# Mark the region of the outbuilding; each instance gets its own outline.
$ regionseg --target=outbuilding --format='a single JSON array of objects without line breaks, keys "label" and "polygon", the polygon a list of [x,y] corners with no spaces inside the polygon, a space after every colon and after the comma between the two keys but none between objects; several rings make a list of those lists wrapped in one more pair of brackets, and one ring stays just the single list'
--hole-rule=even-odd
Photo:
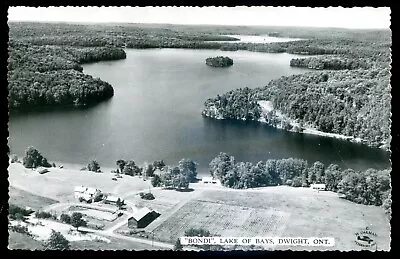
[{"label": "outbuilding", "polygon": [[128,227],[131,228],[144,228],[157,218],[160,214],[146,207],[144,207],[135,212],[132,216],[128,218]]},{"label": "outbuilding", "polygon": [[325,191],[326,189],[326,184],[311,184],[311,186],[310,186],[313,190],[317,190],[320,191],[320,190]]},{"label": "outbuilding", "polygon": [[109,195],[105,198],[104,202],[108,204],[112,204],[116,205],[119,199],[122,203],[123,200],[118,197],[110,195]]},{"label": "outbuilding", "polygon": [[201,182],[207,184],[211,183],[212,184],[218,184],[220,183],[219,180],[215,179],[212,177],[202,177],[202,178]]}]

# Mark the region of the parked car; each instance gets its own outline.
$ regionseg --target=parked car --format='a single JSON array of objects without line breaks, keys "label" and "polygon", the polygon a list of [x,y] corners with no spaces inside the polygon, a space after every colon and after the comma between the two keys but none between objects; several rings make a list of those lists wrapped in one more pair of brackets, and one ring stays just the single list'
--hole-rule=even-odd
[{"label": "parked car", "polygon": [[49,169],[43,168],[45,169],[40,169],[38,170],[39,174],[44,174],[51,171],[47,170]]},{"label": "parked car", "polygon": [[117,181],[117,178],[113,177],[112,180]]}]

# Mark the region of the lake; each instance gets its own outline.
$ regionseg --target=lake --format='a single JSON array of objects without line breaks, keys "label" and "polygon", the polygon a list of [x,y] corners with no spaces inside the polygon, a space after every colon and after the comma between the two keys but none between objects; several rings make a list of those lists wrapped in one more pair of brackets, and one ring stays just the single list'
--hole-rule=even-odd
[{"label": "lake", "polygon": [[[61,161],[65,163],[86,164],[91,159],[97,159],[101,166],[114,167],[116,159],[133,159],[137,163],[150,162],[164,158],[167,164],[176,164],[182,158],[191,158],[198,162],[200,174],[207,174],[208,163],[221,151],[234,155],[238,161],[248,161],[255,162],[272,158],[283,158],[294,157],[306,159],[310,164],[318,160],[326,164],[337,163],[343,168],[364,169],[371,167],[379,169],[390,167],[390,154],[382,150],[370,148],[363,145],[324,137],[287,132],[254,122],[232,121],[219,121],[201,117],[201,111],[205,100],[233,89],[247,86],[252,88],[266,85],[268,81],[286,75],[307,72],[307,69],[289,67],[290,59],[298,56],[285,53],[275,54],[243,51],[231,52],[215,50],[167,49],[147,49],[143,50],[127,49],[127,59],[117,61],[108,61],[84,65],[84,72],[108,82],[114,86],[114,97],[91,107],[60,110],[48,109],[43,111],[20,114],[11,114],[9,121],[9,143],[11,152],[22,156],[27,146],[34,146],[51,161]],[[205,65],[205,58],[218,55],[229,55],[234,61],[234,65],[227,68],[215,68]]]}]

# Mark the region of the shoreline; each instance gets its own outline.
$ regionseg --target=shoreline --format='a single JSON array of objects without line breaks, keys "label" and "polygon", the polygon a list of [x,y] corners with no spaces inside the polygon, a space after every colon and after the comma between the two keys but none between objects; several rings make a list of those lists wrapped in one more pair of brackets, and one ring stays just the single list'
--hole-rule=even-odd
[{"label": "shoreline", "polygon": [[[259,118],[258,120],[252,120],[260,123],[265,124],[271,127],[289,132],[312,135],[317,136],[337,139],[339,140],[348,141],[353,143],[366,145],[371,148],[377,148],[383,150],[387,152],[391,152],[390,148],[387,147],[387,144],[383,144],[379,146],[374,146],[368,145],[366,141],[359,138],[356,138],[352,136],[347,136],[339,134],[334,133],[330,133],[319,131],[311,127],[307,127],[305,128],[300,132],[296,131],[292,129],[288,130],[282,128],[284,127],[278,125],[274,126],[270,124],[263,118]],[[214,115],[207,115],[203,110],[202,115],[208,118],[219,120],[227,120],[227,119],[218,114]],[[299,125],[299,124],[291,120],[289,122],[292,127],[292,128]],[[246,121],[246,118],[241,120]]]}]

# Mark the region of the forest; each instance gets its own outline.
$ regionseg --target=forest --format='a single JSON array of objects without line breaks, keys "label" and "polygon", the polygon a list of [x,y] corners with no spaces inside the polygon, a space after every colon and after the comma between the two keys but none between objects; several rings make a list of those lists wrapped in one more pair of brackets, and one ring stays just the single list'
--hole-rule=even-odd
[{"label": "forest", "polygon": [[82,73],[82,68],[80,64],[105,60],[109,60],[122,59],[126,58],[126,54],[121,48],[109,47],[79,47],[48,45],[39,46],[17,40],[11,39],[9,43],[8,76],[8,104],[10,110],[52,105],[52,106],[69,105],[84,105],[97,102],[112,97],[114,92],[111,85],[101,80]]},{"label": "forest", "polygon": [[314,72],[280,78],[269,82],[265,87],[252,89],[248,88],[237,89],[210,99],[205,102],[204,115],[211,117],[217,117],[227,119],[234,119],[259,120],[263,115],[268,123],[273,126],[277,124],[273,114],[262,114],[261,109],[257,102],[259,100],[272,100],[276,110],[280,111],[291,119],[305,126],[310,126],[324,132],[335,133],[362,139],[368,145],[378,147],[384,145],[389,145],[391,137],[391,127],[390,116],[391,112],[390,75],[389,69],[383,69],[365,70],[359,69],[357,70],[349,70]]},{"label": "forest", "polygon": [[[292,126],[290,122],[295,122],[301,127],[313,127],[321,131],[349,136],[371,146],[390,148],[390,124],[391,99],[390,90],[391,34],[390,30],[346,30],[336,29],[276,27],[222,26],[196,26],[141,24],[99,24],[95,25],[73,24],[9,23],[10,31],[8,76],[9,82],[9,101],[10,109],[25,106],[52,104],[83,104],[112,96],[111,86],[101,81],[88,76],[81,75],[82,68],[79,64],[104,60],[122,59],[127,56],[121,47],[142,48],[194,48],[230,50],[243,50],[279,53],[284,52],[303,55],[304,58],[293,59],[288,65],[319,70],[305,74],[284,77],[266,83],[265,87],[237,89],[206,100],[203,115],[223,119],[235,119],[258,120],[263,119],[271,125],[276,126],[279,122],[285,124],[285,128],[291,130]],[[264,44],[242,43],[233,37],[225,36],[236,34],[261,35],[269,34],[282,37],[300,38],[302,40]],[[275,110],[285,114],[285,120],[273,113],[264,115],[257,101],[268,100],[274,102]],[[43,85],[45,78],[57,82],[57,86],[47,87]],[[63,82],[64,73],[69,79],[76,79],[69,82]],[[227,40],[226,44],[220,40]]]},{"label": "forest", "polygon": [[[291,60],[290,65],[296,67],[303,67],[319,71],[305,73],[299,75],[285,76],[267,83],[265,87],[250,88],[246,87],[224,93],[205,101],[202,114],[206,116],[219,119],[252,120],[266,121],[269,125],[295,131],[302,131],[305,127],[314,128],[320,131],[348,136],[358,141],[373,147],[390,148],[391,134],[391,104],[390,67],[391,57],[390,48],[391,42],[390,33],[381,33],[366,35],[355,38],[350,33],[329,39],[327,35],[323,38],[281,43],[275,44],[278,50],[296,54],[313,55]],[[264,115],[258,101],[272,101],[275,110]],[[262,48],[268,49],[271,44],[265,44]],[[279,112],[284,115],[278,116]]]},{"label": "forest", "polygon": [[[326,70],[322,72],[316,72],[293,76],[285,77],[269,82],[265,87],[253,89],[245,88],[229,92],[207,100],[203,111],[203,115],[220,119],[237,119],[258,120],[262,115],[257,100],[269,100],[273,101],[275,108],[284,114],[290,121],[294,121],[304,126],[309,126],[328,133],[336,133],[361,139],[365,143],[371,146],[389,148],[390,144],[390,112],[391,108],[390,81],[391,43],[390,32],[386,31],[364,32],[357,35],[347,31],[329,36],[325,34],[307,35],[313,39],[281,43],[261,44],[235,44],[222,47],[228,50],[245,49],[253,51],[282,52],[313,56],[302,58],[292,59],[290,65],[296,67],[304,67],[317,70]],[[272,114],[265,114],[265,119],[270,125],[275,126],[280,122],[286,124],[282,127],[291,130],[291,124]]]},{"label": "forest", "polygon": [[311,184],[316,183],[325,183],[327,190],[339,193],[346,199],[356,203],[367,205],[383,206],[387,214],[391,215],[391,191],[390,170],[378,170],[370,168],[364,171],[355,171],[351,169],[341,169],[337,164],[331,164],[327,166],[322,163],[317,161],[310,165],[304,160],[295,158],[277,159],[269,159],[266,161],[260,161],[255,164],[248,162],[244,162],[236,161],[234,157],[226,153],[221,152],[210,162],[209,167],[210,172],[213,177],[220,180],[223,185],[230,188],[240,189],[282,185],[288,185],[294,187],[307,187]]},{"label": "forest", "polygon": [[206,63],[208,66],[217,67],[227,67],[233,65],[233,61],[231,58],[222,56],[218,56],[216,57],[210,57],[206,59]]}]

